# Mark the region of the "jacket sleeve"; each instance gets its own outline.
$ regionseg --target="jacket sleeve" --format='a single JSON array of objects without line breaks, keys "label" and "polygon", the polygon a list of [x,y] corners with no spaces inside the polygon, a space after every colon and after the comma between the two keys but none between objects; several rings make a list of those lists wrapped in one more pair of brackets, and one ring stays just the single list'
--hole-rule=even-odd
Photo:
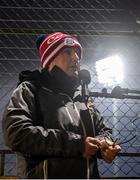
[{"label": "jacket sleeve", "polygon": [[81,135],[68,131],[57,129],[44,129],[43,126],[36,126],[34,123],[36,116],[35,116],[37,109],[35,105],[35,96],[33,92],[30,87],[30,83],[23,82],[15,89],[7,106],[4,113],[2,124],[4,135],[6,145],[10,147],[14,151],[21,153],[28,156],[50,156],[54,157],[60,156],[58,157],[65,156],[77,156],[81,157],[84,149],[83,141],[83,137]]},{"label": "jacket sleeve", "polygon": [[[94,109],[94,110],[92,114],[92,117],[94,120],[95,134],[97,139],[98,138],[100,140],[105,140],[109,139],[107,140],[112,140],[112,130],[108,127],[107,126],[105,123],[105,121],[103,117],[99,111],[95,108]],[[102,159],[102,154],[101,156],[100,148],[97,152],[97,157]],[[106,138],[105,135],[106,131],[108,136]]]},{"label": "jacket sleeve", "polygon": [[100,138],[103,138],[102,134],[104,134],[101,132],[108,132],[110,135],[111,137],[112,131],[109,127],[108,128],[105,122],[104,118],[99,111],[95,108],[94,109],[91,116],[93,119],[94,120],[95,134],[96,137],[100,136]]}]

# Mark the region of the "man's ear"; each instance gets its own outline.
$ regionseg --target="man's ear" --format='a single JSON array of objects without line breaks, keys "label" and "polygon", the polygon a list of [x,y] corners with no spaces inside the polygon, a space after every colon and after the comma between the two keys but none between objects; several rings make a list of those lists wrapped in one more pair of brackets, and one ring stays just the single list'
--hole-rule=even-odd
[{"label": "man's ear", "polygon": [[51,71],[55,65],[55,61],[53,60],[48,66],[48,71],[51,72]]}]

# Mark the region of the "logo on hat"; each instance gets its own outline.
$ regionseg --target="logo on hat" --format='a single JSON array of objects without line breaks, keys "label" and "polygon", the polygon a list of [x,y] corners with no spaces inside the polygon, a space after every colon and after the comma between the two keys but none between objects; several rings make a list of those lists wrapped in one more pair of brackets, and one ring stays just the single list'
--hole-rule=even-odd
[{"label": "logo on hat", "polygon": [[47,43],[50,44],[57,40],[63,36],[63,34],[59,34],[55,36],[54,34],[52,37],[51,37],[47,39]]}]

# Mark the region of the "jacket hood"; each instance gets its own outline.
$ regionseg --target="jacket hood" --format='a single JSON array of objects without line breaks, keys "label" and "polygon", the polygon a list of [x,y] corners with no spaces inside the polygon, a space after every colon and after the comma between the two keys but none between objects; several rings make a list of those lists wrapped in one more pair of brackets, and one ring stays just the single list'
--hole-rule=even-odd
[{"label": "jacket hood", "polygon": [[41,73],[37,70],[33,71],[27,70],[23,71],[22,70],[19,74],[19,83],[17,84],[19,84],[25,81],[37,81],[38,80],[39,81],[41,77]]},{"label": "jacket hood", "polygon": [[73,97],[74,93],[79,85],[78,75],[77,77],[72,77],[68,76],[65,72],[60,69],[59,67],[55,66],[50,73],[48,70],[44,68],[44,69],[41,70],[41,72],[38,70],[33,71],[27,70],[20,72],[19,76],[19,80],[18,85],[23,82],[26,81],[32,81],[37,82],[37,84],[45,85],[45,86],[53,91],[53,92],[58,93],[64,93],[70,96],[71,97]]}]

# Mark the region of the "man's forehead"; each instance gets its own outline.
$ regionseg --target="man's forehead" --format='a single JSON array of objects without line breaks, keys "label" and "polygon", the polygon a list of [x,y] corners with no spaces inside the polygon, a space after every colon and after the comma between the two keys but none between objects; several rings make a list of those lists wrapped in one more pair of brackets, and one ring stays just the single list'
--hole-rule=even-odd
[{"label": "man's forehead", "polygon": [[79,48],[77,47],[70,46],[66,47],[62,50],[63,52],[68,51],[74,51],[78,53],[79,53]]}]

